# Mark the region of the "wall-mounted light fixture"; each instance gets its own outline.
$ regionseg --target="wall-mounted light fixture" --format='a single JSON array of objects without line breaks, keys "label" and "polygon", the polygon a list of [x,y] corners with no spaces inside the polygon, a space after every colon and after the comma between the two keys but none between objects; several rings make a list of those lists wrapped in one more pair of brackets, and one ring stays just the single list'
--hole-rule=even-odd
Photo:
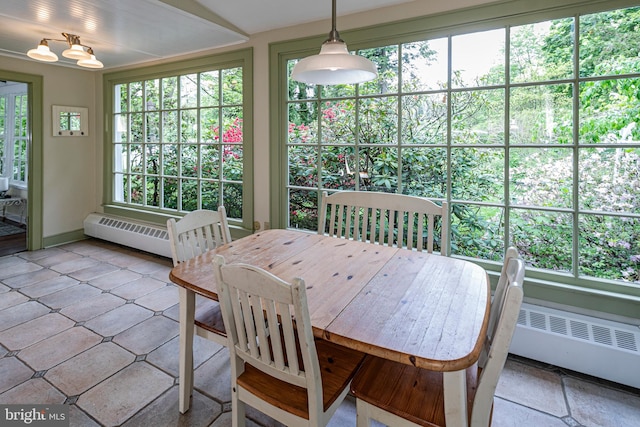
[{"label": "wall-mounted light fixture", "polygon": [[103,64],[95,56],[91,47],[81,44],[79,36],[67,33],[61,33],[66,39],[61,39],[43,38],[37,48],[28,51],[26,56],[40,61],[49,62],[54,62],[58,61],[58,56],[49,49],[48,42],[55,41],[66,42],[69,47],[61,53],[66,58],[78,60],[77,65],[88,68],[103,68]]}]

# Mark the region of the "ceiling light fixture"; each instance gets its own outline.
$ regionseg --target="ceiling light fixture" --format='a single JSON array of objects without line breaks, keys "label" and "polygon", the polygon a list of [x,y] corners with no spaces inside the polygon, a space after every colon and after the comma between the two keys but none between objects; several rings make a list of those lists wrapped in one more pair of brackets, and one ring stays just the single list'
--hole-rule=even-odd
[{"label": "ceiling light fixture", "polygon": [[375,64],[364,57],[350,54],[344,41],[340,39],[336,26],[336,0],[332,0],[332,28],[328,39],[323,43],[319,54],[304,58],[294,65],[291,78],[302,83],[324,85],[347,84],[361,83],[375,79],[377,75],[377,69]]},{"label": "ceiling light fixture", "polygon": [[28,51],[26,56],[40,61],[49,62],[54,62],[58,61],[58,57],[55,53],[51,51],[48,45],[48,41],[55,41],[66,42],[70,47],[61,53],[64,57],[77,60],[77,65],[88,68],[103,68],[103,64],[94,55],[92,48],[81,43],[79,36],[67,33],[61,33],[66,39],[59,39],[43,38],[37,48]]}]

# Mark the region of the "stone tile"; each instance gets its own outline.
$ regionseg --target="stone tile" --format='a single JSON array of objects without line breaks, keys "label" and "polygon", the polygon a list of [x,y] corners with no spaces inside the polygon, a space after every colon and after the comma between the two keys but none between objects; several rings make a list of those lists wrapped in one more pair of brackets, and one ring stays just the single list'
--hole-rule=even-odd
[{"label": "stone tile", "polygon": [[110,252],[110,248],[114,247],[116,246],[107,242],[100,242],[91,238],[86,240],[78,241],[64,245],[64,249],[84,256],[89,256],[98,253],[106,251]]},{"label": "stone tile", "polygon": [[229,352],[227,348],[224,348],[215,354],[195,370],[194,377],[194,387],[204,394],[212,397],[221,402],[227,403],[231,402],[231,378]]},{"label": "stone tile", "polygon": [[581,424],[585,426],[631,426],[640,425],[640,395],[636,395],[584,380],[566,376],[564,380],[566,394],[572,417]]},{"label": "stone tile", "polygon": [[136,358],[133,354],[112,343],[107,342],[97,345],[51,369],[45,374],[45,378],[64,393],[69,396],[74,396],[79,395],[96,384],[111,376],[133,362]]},{"label": "stone tile", "polygon": [[[232,425],[231,412],[226,412],[221,414],[210,427],[231,427]],[[261,425],[256,423],[250,419],[246,419],[246,427],[256,427]],[[251,408],[247,408],[248,411]]]},{"label": "stone tile", "polygon": [[39,269],[39,270],[11,277],[3,280],[6,285],[15,288],[21,288],[27,286],[57,277],[60,274],[48,269]]},{"label": "stone tile", "polygon": [[170,259],[167,265],[162,264],[160,268],[151,273],[150,276],[158,280],[164,281],[165,282],[170,283],[169,274],[171,270],[173,267],[172,261]]},{"label": "stone tile", "polygon": [[[126,251],[122,251],[112,252],[109,257],[104,259],[104,260],[113,265],[123,268],[128,268],[132,266],[141,262],[142,254],[130,251]],[[95,254],[93,257],[95,258]]]},{"label": "stone tile", "polygon": [[327,425],[327,427],[356,426],[356,409],[355,398],[348,394],[345,399],[341,404]]},{"label": "stone tile", "polygon": [[71,318],[77,322],[84,322],[118,307],[125,304],[125,300],[109,293],[103,293],[91,298],[84,300],[82,304],[75,304],[69,305],[62,309],[60,313]]},{"label": "stone tile", "polygon": [[4,346],[0,345],[0,358],[4,357],[8,352],[8,351]]},{"label": "stone tile", "polygon": [[50,267],[65,263],[71,261],[82,259],[83,257],[77,254],[68,251],[64,251],[53,255],[39,259],[34,261],[41,265],[41,266],[50,268]]},{"label": "stone tile", "polygon": [[153,316],[153,312],[150,311],[134,304],[125,304],[90,320],[85,323],[85,327],[90,329],[103,336],[108,337],[113,336],[144,320]]},{"label": "stone tile", "polygon": [[1,310],[0,311],[0,331],[8,329],[19,324],[41,316],[50,312],[49,308],[35,301],[29,301]]},{"label": "stone tile", "polygon": [[128,283],[111,290],[113,294],[120,296],[125,299],[135,299],[166,286],[166,283],[147,277],[143,277],[139,279]]},{"label": "stone tile", "polygon": [[80,258],[70,260],[57,264],[50,266],[49,268],[62,274],[68,274],[90,268],[100,264],[97,260],[87,257],[78,257]]},{"label": "stone tile", "polygon": [[26,381],[32,377],[35,372],[15,357],[5,357],[0,360],[0,394]]},{"label": "stone tile", "polygon": [[179,302],[178,288],[174,285],[166,285],[161,288],[135,300],[135,303],[154,311],[162,311],[174,305]]},{"label": "stone tile", "polygon": [[80,304],[85,300],[96,296],[100,294],[101,290],[84,283],[79,283],[79,284],[71,286],[57,292],[43,296],[38,301],[54,309],[61,309],[72,304]]},{"label": "stone tile", "polygon": [[[6,265],[0,265],[0,279],[6,284],[10,286],[10,280],[6,279],[34,272],[43,269],[40,265],[22,260],[18,262],[12,263],[5,263]],[[20,258],[14,257],[15,260]]]},{"label": "stone tile", "polygon": [[42,378],[33,378],[1,394],[0,395],[0,403],[5,404],[23,404],[27,402],[35,404],[61,404],[65,402],[66,396]]},{"label": "stone tile", "polygon": [[[172,386],[174,382],[173,378],[145,362],[136,362],[81,395],[77,402],[78,406],[102,424],[111,426],[120,425],[126,421]],[[103,397],[109,395],[109,400]]]},{"label": "stone tile", "polygon": [[103,263],[93,260],[94,265],[78,270],[69,273],[69,277],[70,276],[81,281],[86,281],[112,273],[119,270],[119,268],[110,264]]},{"label": "stone tile", "polygon": [[11,270],[19,265],[23,265],[28,263],[27,261],[19,257],[13,256],[5,256],[0,258],[0,268],[3,272]]},{"label": "stone tile", "polygon": [[154,316],[120,333],[113,338],[113,342],[122,346],[128,350],[138,355],[147,354],[174,338],[179,334],[179,327],[178,323],[163,316]]},{"label": "stone tile", "polygon": [[36,371],[40,371],[47,370],[77,355],[98,344],[102,341],[102,337],[81,326],[77,326],[68,329],[56,335],[50,337],[20,351],[18,357]]},{"label": "stone tile", "polygon": [[569,414],[565,402],[560,375],[551,371],[528,365],[511,360],[507,360],[499,380],[495,395],[513,402],[548,413],[557,417],[562,417]]},{"label": "stone tile", "polygon": [[19,292],[3,292],[0,301],[0,310],[17,305],[27,302],[29,298]]},{"label": "stone tile", "polygon": [[491,427],[513,427],[517,425],[517,427],[567,427],[566,423],[560,419],[551,415],[496,397],[494,400],[494,409]]},{"label": "stone tile", "polygon": [[128,269],[139,273],[149,275],[153,274],[159,270],[164,268],[161,263],[165,263],[165,266],[172,265],[171,261],[164,259],[161,261],[156,258],[149,258],[151,259],[141,261],[128,267]]},{"label": "stone tile", "polygon": [[[46,295],[51,294],[80,283],[76,280],[64,275],[58,275],[54,277],[19,289],[20,291],[32,298],[39,298]],[[45,271],[51,271],[50,269]]]},{"label": "stone tile", "polygon": [[89,282],[91,285],[104,290],[111,290],[120,286],[127,283],[140,279],[143,275],[124,269],[113,272],[107,275],[96,278],[89,280]]},{"label": "stone tile", "polygon": [[28,251],[17,254],[17,256],[26,260],[34,261],[60,254],[67,252],[59,247],[52,247],[48,248],[34,251]]},{"label": "stone tile", "polygon": [[10,291],[12,288],[1,283],[0,284],[0,294],[2,294]]},{"label": "stone tile", "polygon": [[[157,349],[147,355],[146,361],[153,364],[173,376],[178,378],[179,360],[179,337],[176,337],[171,340]],[[223,348],[223,346],[195,335],[194,340],[194,365],[196,368]]]},{"label": "stone tile", "polygon": [[4,346],[13,351],[25,348],[48,337],[59,333],[74,326],[74,322],[68,318],[58,313],[50,313],[20,324],[15,326],[0,333],[0,341]]},{"label": "stone tile", "polygon": [[69,410],[69,423],[70,427],[74,426],[83,427],[102,427],[98,423],[93,420],[83,411],[75,405],[70,405]]},{"label": "stone tile", "polygon": [[220,404],[199,393],[194,391],[191,402],[190,409],[184,414],[180,414],[178,406],[179,400],[178,389],[177,385],[166,392],[124,424],[122,427],[157,426],[200,427],[209,426],[222,412],[222,408]]}]

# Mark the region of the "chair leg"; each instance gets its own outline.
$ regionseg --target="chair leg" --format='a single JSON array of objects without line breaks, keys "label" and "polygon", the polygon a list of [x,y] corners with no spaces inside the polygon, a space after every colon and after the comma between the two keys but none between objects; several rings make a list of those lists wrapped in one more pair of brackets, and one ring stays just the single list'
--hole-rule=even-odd
[{"label": "chair leg", "polygon": [[179,409],[182,414],[190,409],[190,399],[193,389],[193,349],[194,327],[195,305],[195,293],[183,287],[179,287],[179,324],[180,332],[179,379]]},{"label": "chair leg", "polygon": [[235,389],[236,385],[232,389],[232,427],[245,427],[246,421],[246,410],[244,402],[238,399],[238,395]]},{"label": "chair leg", "polygon": [[371,420],[369,412],[369,405],[359,399],[356,399],[356,427],[371,427]]}]

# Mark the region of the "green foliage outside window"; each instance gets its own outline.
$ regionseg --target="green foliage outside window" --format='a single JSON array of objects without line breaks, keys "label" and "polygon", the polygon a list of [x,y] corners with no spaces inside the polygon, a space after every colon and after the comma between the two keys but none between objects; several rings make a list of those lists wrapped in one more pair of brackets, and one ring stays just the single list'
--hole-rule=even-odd
[{"label": "green foliage outside window", "polygon": [[[515,245],[530,267],[588,277],[640,282],[640,56],[640,8],[631,8],[463,35],[380,47],[357,52],[378,64],[379,78],[359,85],[311,86],[290,80],[288,108],[288,227],[317,230],[318,201],[322,190],[358,190],[396,192],[451,202],[451,253],[480,259],[501,260],[506,246]],[[574,75],[575,38],[579,39],[578,75]]]}]

